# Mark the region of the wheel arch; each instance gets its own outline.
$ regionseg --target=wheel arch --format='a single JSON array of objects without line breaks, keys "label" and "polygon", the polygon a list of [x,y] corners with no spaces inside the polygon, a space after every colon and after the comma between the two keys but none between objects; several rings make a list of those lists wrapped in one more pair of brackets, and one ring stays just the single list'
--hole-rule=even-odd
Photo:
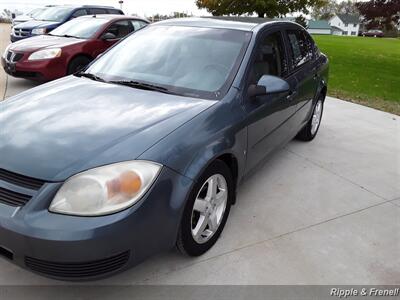
[{"label": "wheel arch", "polygon": [[84,57],[89,59],[91,61],[88,63],[91,63],[94,59],[90,54],[82,52],[78,52],[80,53],[77,53],[70,57],[67,62],[67,66],[66,73],[67,73],[71,63],[73,60],[79,57]]},{"label": "wheel arch", "polygon": [[239,181],[240,172],[239,168],[239,161],[236,155],[232,152],[225,152],[219,153],[209,157],[208,159],[204,159],[204,156],[202,161],[206,161],[206,163],[201,165],[197,163],[192,165],[189,169],[187,173],[188,177],[195,177],[189,175],[193,174],[197,174],[194,179],[195,183],[200,175],[204,173],[207,168],[215,161],[219,160],[225,163],[231,172],[234,184],[235,193],[233,196],[233,200],[232,204],[236,204],[236,191]]}]

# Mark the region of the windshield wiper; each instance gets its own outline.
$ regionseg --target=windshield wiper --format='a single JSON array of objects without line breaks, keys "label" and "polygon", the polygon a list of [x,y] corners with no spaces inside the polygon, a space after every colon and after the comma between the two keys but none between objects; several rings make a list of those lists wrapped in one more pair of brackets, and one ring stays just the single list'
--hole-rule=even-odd
[{"label": "windshield wiper", "polygon": [[69,38],[73,38],[82,39],[82,38],[75,36],[66,34],[64,35],[57,35],[49,33],[49,35],[53,36],[62,37]]},{"label": "windshield wiper", "polygon": [[93,80],[103,82],[107,82],[104,79],[96,75],[91,73],[79,72],[74,75],[80,77],[85,77]]},{"label": "windshield wiper", "polygon": [[108,81],[108,83],[110,83],[122,85],[134,88],[147,90],[160,92],[163,93],[175,95],[179,95],[176,93],[175,93],[164,87],[146,83],[135,81]]}]

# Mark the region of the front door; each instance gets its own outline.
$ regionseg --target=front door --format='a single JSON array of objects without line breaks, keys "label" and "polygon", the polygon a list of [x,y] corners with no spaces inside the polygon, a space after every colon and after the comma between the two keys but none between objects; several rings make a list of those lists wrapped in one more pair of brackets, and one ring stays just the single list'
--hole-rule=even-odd
[{"label": "front door", "polygon": [[285,79],[289,84],[291,88],[291,92],[261,96],[255,98],[245,97],[244,102],[248,128],[248,144],[247,171],[251,170],[255,166],[273,150],[282,144],[287,141],[293,129],[290,120],[296,110],[296,104],[294,100],[296,97],[297,82],[295,76],[289,76],[289,66],[282,33],[279,29],[278,31],[261,34],[254,51],[253,56],[247,77],[246,91],[251,84],[257,84],[260,78],[264,75],[273,75]]}]

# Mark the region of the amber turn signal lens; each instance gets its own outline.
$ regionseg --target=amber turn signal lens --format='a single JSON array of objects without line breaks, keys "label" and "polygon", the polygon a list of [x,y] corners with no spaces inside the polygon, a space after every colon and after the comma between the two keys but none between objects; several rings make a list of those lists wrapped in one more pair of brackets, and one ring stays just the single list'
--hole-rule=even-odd
[{"label": "amber turn signal lens", "polygon": [[140,191],[142,184],[140,176],[136,173],[132,171],[127,171],[123,173],[118,177],[114,179],[107,182],[108,198],[110,199],[117,195],[121,193],[127,196],[133,196]]},{"label": "amber turn signal lens", "polygon": [[142,184],[141,179],[138,175],[138,174],[132,171],[128,171],[123,173],[120,175],[121,188],[121,192],[127,195],[132,196],[138,192],[139,192]]}]

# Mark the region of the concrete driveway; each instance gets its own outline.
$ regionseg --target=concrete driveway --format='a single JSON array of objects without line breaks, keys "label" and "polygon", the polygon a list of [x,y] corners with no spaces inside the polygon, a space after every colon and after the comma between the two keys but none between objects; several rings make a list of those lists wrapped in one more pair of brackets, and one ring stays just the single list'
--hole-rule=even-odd
[{"label": "concrete driveway", "polygon": [[[95,284],[108,285],[119,284],[184,284],[203,285],[207,284],[262,285],[320,284],[337,285],[400,284],[400,117],[328,97],[326,103],[322,126],[317,138],[310,143],[294,141],[277,153],[255,173],[243,183],[239,190],[238,202],[233,208],[224,232],[216,246],[208,253],[197,259],[185,257],[173,250],[150,259],[133,269]],[[21,269],[0,258],[0,285],[50,285],[63,283],[46,279]],[[29,81],[9,78],[5,95],[8,97],[35,85]],[[0,78],[6,77],[0,70]]]}]

